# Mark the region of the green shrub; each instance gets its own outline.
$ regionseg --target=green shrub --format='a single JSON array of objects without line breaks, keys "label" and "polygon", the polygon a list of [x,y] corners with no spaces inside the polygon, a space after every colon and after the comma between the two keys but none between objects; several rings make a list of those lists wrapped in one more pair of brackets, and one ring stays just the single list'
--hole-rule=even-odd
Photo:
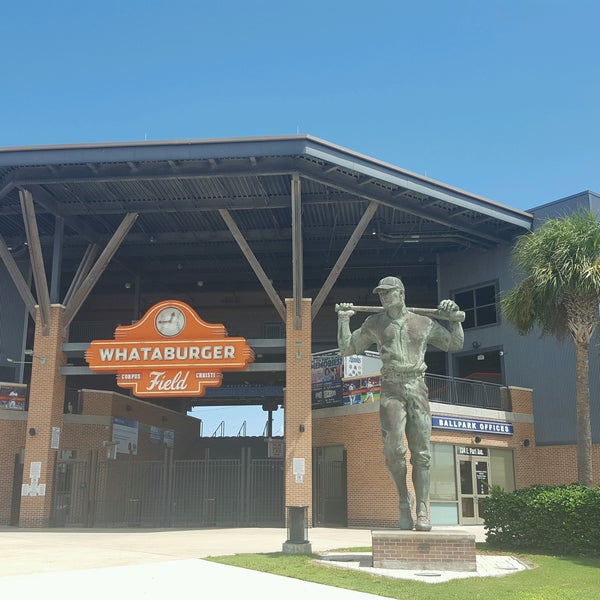
[{"label": "green shrub", "polygon": [[480,507],[485,520],[486,538],[490,546],[510,550],[533,550],[543,553],[566,555],[600,556],[600,487],[590,488],[577,484],[558,486],[534,486],[507,493],[498,488],[493,488],[490,497],[480,500]]}]

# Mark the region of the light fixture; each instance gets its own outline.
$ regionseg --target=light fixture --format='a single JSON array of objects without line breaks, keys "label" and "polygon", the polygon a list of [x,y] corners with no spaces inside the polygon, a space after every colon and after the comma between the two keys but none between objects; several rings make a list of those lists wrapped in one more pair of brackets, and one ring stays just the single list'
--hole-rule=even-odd
[{"label": "light fixture", "polygon": [[[33,361],[17,361],[9,357],[6,358],[7,362],[14,364],[33,364]],[[29,354],[32,358],[37,358],[43,366],[47,362],[46,358],[42,357],[38,357],[38,356],[31,353],[30,355],[26,350],[25,354]]]},{"label": "light fixture", "polygon": [[131,282],[126,282],[124,285],[124,286],[126,289],[130,289],[132,286]]},{"label": "light fixture", "polygon": [[476,444],[477,444],[481,443],[482,439],[480,436],[476,436],[472,438],[472,442]]},{"label": "light fixture", "polygon": [[29,435],[31,436],[35,436],[37,432],[35,428],[33,427],[32,426],[29,430]]},{"label": "light fixture", "polygon": [[196,283],[197,287],[203,287],[204,283],[204,281],[200,280],[199,279]]},{"label": "light fixture", "polygon": [[472,342],[472,346],[474,349],[478,349],[480,347],[480,343],[478,341],[474,341]]},{"label": "light fixture", "polygon": [[299,427],[299,431],[302,433],[306,432],[305,431],[305,426],[304,424],[300,424]]},{"label": "light fixture", "polygon": [[526,447],[529,447],[530,445],[530,440],[526,438],[526,439],[523,440],[522,445],[522,446]]}]

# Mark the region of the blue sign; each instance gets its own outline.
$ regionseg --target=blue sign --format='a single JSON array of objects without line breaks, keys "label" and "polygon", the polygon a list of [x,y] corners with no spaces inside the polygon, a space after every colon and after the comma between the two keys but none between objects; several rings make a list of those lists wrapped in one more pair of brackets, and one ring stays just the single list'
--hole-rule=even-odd
[{"label": "blue sign", "polygon": [[477,420],[459,417],[453,417],[436,415],[432,415],[432,428],[438,429],[467,432],[511,436],[513,435],[513,424],[506,422],[482,420]]}]

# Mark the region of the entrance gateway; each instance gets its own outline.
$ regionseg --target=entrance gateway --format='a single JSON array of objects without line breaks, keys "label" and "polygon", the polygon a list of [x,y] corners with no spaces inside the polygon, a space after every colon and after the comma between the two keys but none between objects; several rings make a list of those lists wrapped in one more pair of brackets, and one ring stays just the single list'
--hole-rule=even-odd
[{"label": "entrance gateway", "polygon": [[[76,427],[63,402],[67,390],[89,389],[87,366],[68,363],[65,347],[100,336],[75,337],[75,332],[96,321],[108,324],[109,314],[99,314],[99,306],[110,312],[111,325],[138,319],[147,298],[163,297],[163,291],[199,299],[192,304],[215,307],[238,304],[251,306],[253,315],[265,305],[264,314],[251,325],[243,322],[241,332],[260,338],[261,322],[286,321],[286,372],[275,383],[286,382],[286,475],[295,459],[305,458],[307,474],[303,485],[286,476],[286,505],[311,505],[311,414],[308,400],[312,321],[330,348],[324,309],[349,291],[364,290],[393,268],[421,288],[424,301],[434,290],[440,257],[473,244],[486,249],[510,242],[516,233],[529,229],[533,217],[309,136],[183,141],[8,149],[1,150],[2,206],[2,259],[16,285],[9,302],[3,299],[4,323],[22,324],[28,312],[35,321],[32,362],[31,373],[29,412],[15,444],[25,445],[24,473],[29,478],[32,464],[42,464],[40,483],[48,496],[22,496],[21,526],[46,526],[56,460],[53,432],[62,432],[57,448],[61,450]],[[25,360],[25,330],[4,338],[3,355]],[[186,377],[175,375],[149,381],[156,387],[183,387]],[[28,267],[36,286],[27,285],[15,260],[22,261],[29,247]],[[178,325],[168,312],[160,318],[167,334]],[[8,381],[24,377],[8,366]],[[182,413],[190,403],[180,402],[178,408]],[[366,252],[352,252],[359,242]],[[396,252],[389,252],[390,243],[397,243]]]}]

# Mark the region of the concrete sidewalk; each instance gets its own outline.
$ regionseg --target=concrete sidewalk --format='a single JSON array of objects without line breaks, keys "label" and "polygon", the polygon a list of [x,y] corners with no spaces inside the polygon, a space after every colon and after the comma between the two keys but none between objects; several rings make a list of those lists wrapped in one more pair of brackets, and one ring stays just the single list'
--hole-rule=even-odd
[{"label": "concrete sidewalk", "polygon": [[[202,529],[171,530],[119,529],[47,529],[41,530],[0,528],[0,598],[33,597],[92,600],[111,597],[160,598],[184,590],[195,595],[206,593],[266,600],[284,597],[288,600],[313,596],[314,600],[365,600],[374,596],[218,564],[200,559],[204,557],[242,553],[261,553],[280,552],[287,535],[286,528]],[[345,548],[371,546],[371,529],[311,528],[308,536],[314,552]],[[474,533],[477,541],[484,541],[483,527],[465,527],[460,529]]]}]

